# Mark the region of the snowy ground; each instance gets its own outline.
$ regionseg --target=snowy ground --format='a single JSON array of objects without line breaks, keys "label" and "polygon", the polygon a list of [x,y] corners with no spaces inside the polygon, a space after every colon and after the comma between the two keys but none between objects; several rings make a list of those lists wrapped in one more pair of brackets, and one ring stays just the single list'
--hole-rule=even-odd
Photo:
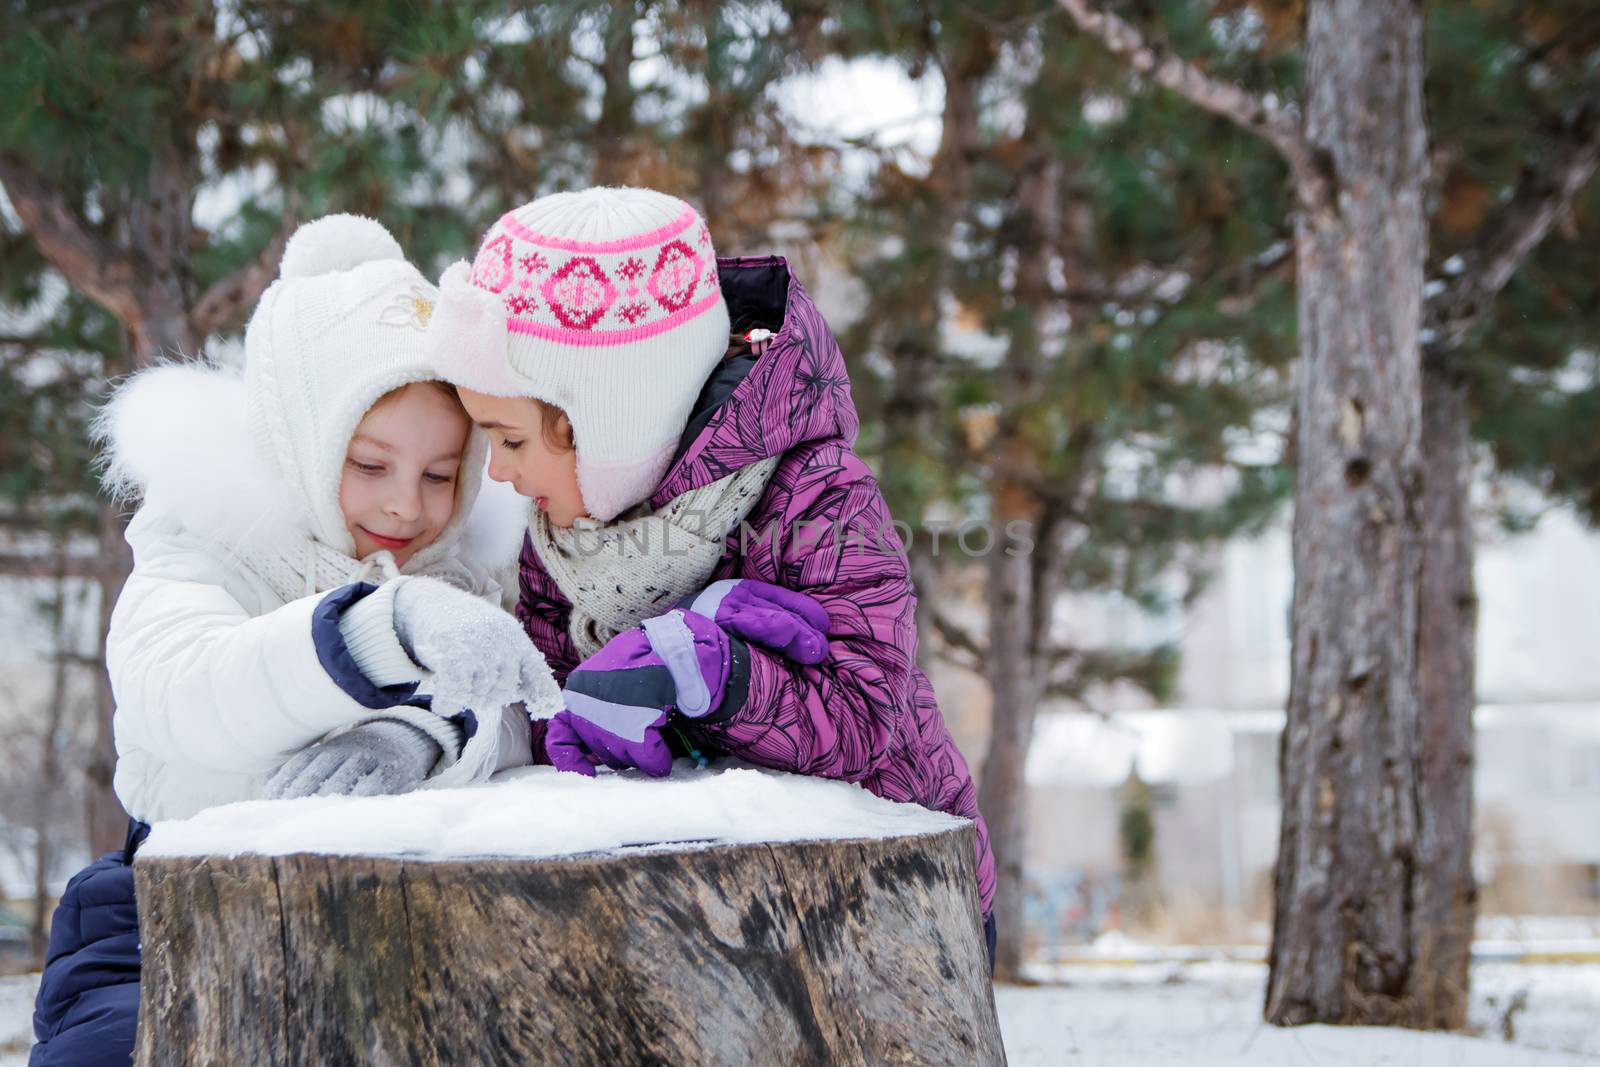
[{"label": "snowy ground", "polygon": [[[1260,1024],[1260,998],[1266,972],[1259,963],[1224,963],[1061,966],[1040,974],[1051,983],[1030,987],[999,986],[995,994],[1011,1067],[1144,1067],[1172,1063],[1190,1067],[1387,1067],[1593,1067],[1600,1062],[1600,966],[1485,964],[1475,967],[1473,1023],[1485,1032],[1479,1038],[1373,1029],[1314,1027],[1280,1030]],[[0,1067],[25,1067],[36,976],[0,979]],[[1527,1005],[1513,1014],[1514,1043],[1506,1044],[1501,1033],[1505,1007],[1521,992]]]},{"label": "snowy ground", "polygon": [[38,974],[16,977],[0,977],[0,1067],[25,1067],[29,1047],[32,1042],[31,1016],[35,994],[38,986]]},{"label": "snowy ground", "polygon": [[[1260,1018],[1265,966],[1246,962],[1059,966],[1040,970],[1037,977],[1048,983],[1032,987],[996,987],[997,1005],[1011,1067],[1141,1067],[1148,1064],[1182,1063],[1185,1067],[1290,1067],[1391,1065],[1406,1067],[1571,1067],[1600,1064],[1600,966],[1485,964],[1474,967],[1472,1023],[1483,1035],[1472,1037],[1365,1028],[1305,1027],[1285,1030],[1262,1025]],[[1512,1014],[1513,1044],[1504,1042],[1502,1019],[1520,992],[1526,1005]]]}]

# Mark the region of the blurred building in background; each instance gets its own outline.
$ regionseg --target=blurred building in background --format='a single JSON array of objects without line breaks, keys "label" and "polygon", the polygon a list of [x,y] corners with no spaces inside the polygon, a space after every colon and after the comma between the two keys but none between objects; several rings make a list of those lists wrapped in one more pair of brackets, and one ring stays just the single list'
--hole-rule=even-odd
[{"label": "blurred building in background", "polygon": [[[1158,933],[1188,941],[1265,937],[1278,832],[1278,748],[1289,676],[1290,544],[1286,527],[1256,539],[1231,543],[1218,555],[1215,582],[1187,613],[1164,621],[1107,601],[1063,605],[1074,626],[1135,644],[1174,641],[1183,650],[1178,699],[1169,707],[1142,706],[1122,693],[1094,713],[1057,707],[1042,715],[1027,766],[1033,813],[1027,862],[1033,896],[1030,917],[1041,945],[1082,940],[1122,924],[1120,801],[1131,774],[1150,784],[1156,799],[1155,876],[1164,906]],[[1593,913],[1600,899],[1600,678],[1593,660],[1600,635],[1600,538],[1563,510],[1554,510],[1526,535],[1483,532],[1478,555],[1480,691],[1477,725],[1477,863],[1483,914]]]}]

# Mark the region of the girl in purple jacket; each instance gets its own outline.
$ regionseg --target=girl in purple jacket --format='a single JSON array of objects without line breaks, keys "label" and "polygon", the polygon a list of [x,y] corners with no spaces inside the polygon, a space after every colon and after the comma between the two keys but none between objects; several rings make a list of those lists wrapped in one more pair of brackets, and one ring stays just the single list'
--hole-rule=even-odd
[{"label": "girl in purple jacket", "polygon": [[840,350],[818,311],[780,257],[717,259],[699,213],[678,198],[643,189],[597,188],[543,197],[504,216],[488,232],[474,262],[447,270],[431,327],[433,360],[493,442],[489,474],[536,502],[521,559],[518,617],[564,687],[566,706],[536,743],[558,768],[591,774],[599,764],[667,775],[674,755],[728,754],[769,768],[860,783],[874,794],[971,818],[977,822],[977,886],[983,915],[990,916],[995,871],[971,776],[916,660],[915,596],[902,546],[871,470],[852,450],[859,423]]}]

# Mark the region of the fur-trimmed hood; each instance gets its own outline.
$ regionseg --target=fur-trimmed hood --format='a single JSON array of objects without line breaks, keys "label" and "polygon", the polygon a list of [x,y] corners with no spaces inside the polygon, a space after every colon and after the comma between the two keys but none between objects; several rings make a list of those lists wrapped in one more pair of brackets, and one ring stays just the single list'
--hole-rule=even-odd
[{"label": "fur-trimmed hood", "polygon": [[[304,507],[305,494],[286,484],[256,446],[249,429],[245,381],[238,370],[201,362],[163,364],[135,375],[120,386],[95,422],[95,436],[102,444],[103,483],[114,499],[174,517],[188,532],[227,548],[242,559],[315,539],[315,523]],[[526,530],[529,504],[506,485],[486,481],[464,522],[448,529],[435,556],[452,554],[475,569],[490,573],[514,562]],[[479,471],[462,471],[461,484],[483,476]]]}]

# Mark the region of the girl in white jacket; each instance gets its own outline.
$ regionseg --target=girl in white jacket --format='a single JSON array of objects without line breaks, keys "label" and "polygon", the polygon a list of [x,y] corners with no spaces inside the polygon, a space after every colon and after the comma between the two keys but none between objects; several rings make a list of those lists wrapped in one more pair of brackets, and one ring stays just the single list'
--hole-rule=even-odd
[{"label": "girl in white jacket", "polygon": [[526,523],[525,503],[490,509],[478,496],[486,442],[423,361],[423,332],[436,295],[384,229],[370,220],[334,215],[299,229],[247,329],[244,373],[195,364],[157,367],[124,384],[104,415],[108,482],[122,496],[142,502],[127,531],[135,566],[112,613],[106,656],[115,696],[116,791],[135,821],[124,848],[101,857],[69,881],[52,922],[49,958],[35,1005],[33,1067],[129,1062],[135,1040],[141,962],[131,861],[150,821],[186,817],[212,805],[267,796],[404,791],[426,783],[470,782],[532,758],[529,713],[547,717],[560,707],[560,695],[543,660],[499,602],[489,568],[512,562]]},{"label": "girl in white jacket", "polygon": [[111,487],[143,502],[126,532],[136,564],[112,614],[106,660],[115,696],[116,792],[131,815],[141,821],[182,818],[216,804],[266,796],[405,791],[422,783],[466,783],[531,759],[528,715],[549,716],[561,699],[543,659],[500,605],[491,569],[513,562],[526,521],[525,504],[479,499],[485,441],[426,365],[423,334],[436,294],[380,224],[352,216],[331,216],[301,227],[285,250],[278,281],[265,292],[246,332],[244,374],[206,365],[168,365],[139,374],[118,391],[103,419]]}]

